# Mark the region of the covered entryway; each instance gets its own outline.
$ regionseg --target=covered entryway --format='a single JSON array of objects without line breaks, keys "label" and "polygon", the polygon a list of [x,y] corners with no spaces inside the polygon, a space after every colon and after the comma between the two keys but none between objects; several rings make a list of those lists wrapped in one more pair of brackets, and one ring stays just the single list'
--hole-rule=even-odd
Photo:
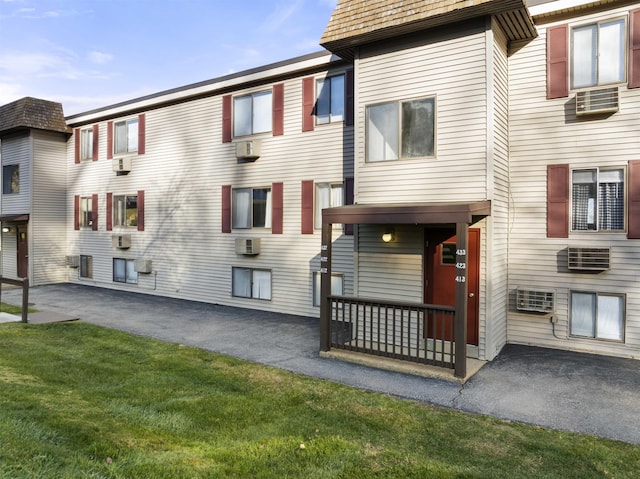
[{"label": "covered entryway", "polygon": [[3,277],[24,278],[28,278],[29,274],[29,245],[28,230],[29,214],[22,214],[20,215],[4,215],[0,216],[0,223],[2,227],[2,261],[0,261],[0,273]]},{"label": "covered entryway", "polygon": [[[403,205],[351,205],[323,210],[322,219],[321,272],[320,350],[345,349],[380,356],[453,368],[457,377],[464,377],[466,373],[467,319],[469,293],[468,288],[469,226],[491,214],[491,201],[480,201],[469,203],[422,203]],[[453,277],[455,296],[454,306],[419,303],[404,303],[380,300],[372,298],[347,297],[331,295],[332,224],[341,224],[368,225],[422,225],[449,231],[440,242],[455,237],[455,273]]]}]

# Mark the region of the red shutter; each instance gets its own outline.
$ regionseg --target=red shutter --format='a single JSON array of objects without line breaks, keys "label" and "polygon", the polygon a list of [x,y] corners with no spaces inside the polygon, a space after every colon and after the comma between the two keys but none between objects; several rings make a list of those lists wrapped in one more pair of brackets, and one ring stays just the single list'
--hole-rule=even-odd
[{"label": "red shutter", "polygon": [[137,208],[138,212],[137,225],[137,231],[144,231],[144,208],[145,210],[144,201],[144,190],[138,190],[137,195]]},{"label": "red shutter", "polygon": [[113,157],[113,121],[109,121],[107,124],[107,159],[112,159]]},{"label": "red shutter", "polygon": [[307,77],[302,80],[303,83],[302,88],[303,92],[302,126],[302,131],[313,131],[315,124],[314,110],[315,102],[315,81],[314,77]]},{"label": "red shutter", "polygon": [[[344,183],[345,200],[344,203],[346,205],[352,205],[354,202],[354,177],[346,177]],[[352,224],[345,224],[345,235],[353,235],[354,231],[354,228]]]},{"label": "red shutter", "polygon": [[565,24],[558,26],[547,28],[547,99],[566,97],[568,96],[568,26]]},{"label": "red shutter", "polygon": [[283,182],[272,183],[271,197],[272,205],[272,234],[283,234]]},{"label": "red shutter", "polygon": [[640,9],[629,11],[630,25],[629,29],[630,33],[629,60],[629,79],[628,88],[636,88],[640,87]]},{"label": "red shutter", "polygon": [[80,224],[79,220],[80,210],[80,196],[75,194],[74,199],[74,230],[79,230],[80,228],[79,224]]},{"label": "red shutter", "polygon": [[314,202],[314,180],[303,180],[301,184],[301,234],[314,234],[314,212],[313,208]]},{"label": "red shutter", "polygon": [[138,117],[138,154],[141,155],[145,154],[146,146],[146,118],[145,114],[140,114]]},{"label": "red shutter", "polygon": [[284,127],[284,84],[273,84],[272,102],[273,106],[272,116],[272,136],[278,136],[283,135]]},{"label": "red shutter", "polygon": [[348,126],[352,126],[354,123],[354,73],[353,69],[351,69],[346,71],[345,78],[345,86],[346,90],[345,95],[345,124]]},{"label": "red shutter", "polygon": [[97,161],[99,157],[99,126],[100,125],[96,124],[93,127],[93,136],[92,155],[92,159],[93,161]]},{"label": "red shutter", "polygon": [[222,233],[231,233],[232,228],[231,221],[231,185],[222,185]]},{"label": "red shutter", "polygon": [[225,95],[222,99],[222,143],[228,143],[232,141],[232,99],[231,95]]},{"label": "red shutter", "polygon": [[106,230],[111,232],[113,228],[112,219],[113,194],[109,192],[106,196]]},{"label": "red shutter", "polygon": [[74,161],[76,164],[80,163],[80,144],[81,130],[78,128],[74,130],[75,140],[75,144]]},{"label": "red shutter", "polygon": [[628,205],[628,239],[640,239],[640,160],[629,161],[629,168]]},{"label": "red shutter", "polygon": [[92,197],[92,230],[97,232],[98,228],[98,194],[93,194]]},{"label": "red shutter", "polygon": [[567,238],[569,233],[569,165],[564,164],[558,165],[548,165],[547,170],[547,237],[552,238]]}]

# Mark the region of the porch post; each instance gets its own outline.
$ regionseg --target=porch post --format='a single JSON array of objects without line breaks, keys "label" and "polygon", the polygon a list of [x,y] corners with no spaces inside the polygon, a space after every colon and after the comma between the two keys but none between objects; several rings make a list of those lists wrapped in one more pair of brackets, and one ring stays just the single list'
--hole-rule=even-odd
[{"label": "porch post", "polygon": [[456,223],[456,290],[455,313],[455,376],[461,378],[466,377],[466,348],[467,326],[467,270],[468,236],[468,225],[465,223]]},{"label": "porch post", "polygon": [[320,256],[321,295],[320,308],[320,351],[330,351],[330,309],[329,298],[331,291],[331,262],[332,224],[322,223],[322,240]]}]

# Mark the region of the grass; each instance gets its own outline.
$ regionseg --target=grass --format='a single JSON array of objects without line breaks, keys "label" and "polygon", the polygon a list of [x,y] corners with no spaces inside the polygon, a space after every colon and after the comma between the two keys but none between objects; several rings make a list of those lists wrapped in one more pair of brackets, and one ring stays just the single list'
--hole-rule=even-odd
[{"label": "grass", "polygon": [[[0,305],[0,312],[16,315],[20,316],[22,313],[22,307],[13,305],[7,303],[1,302]],[[33,308],[28,308],[28,312],[33,313],[33,312],[37,312],[37,310]]]},{"label": "grass", "polygon": [[42,325],[12,323],[0,324],[0,479],[9,478],[361,478],[632,478],[640,471],[640,447],[590,436],[559,432],[430,406],[301,376],[188,347],[151,340],[79,322]]}]

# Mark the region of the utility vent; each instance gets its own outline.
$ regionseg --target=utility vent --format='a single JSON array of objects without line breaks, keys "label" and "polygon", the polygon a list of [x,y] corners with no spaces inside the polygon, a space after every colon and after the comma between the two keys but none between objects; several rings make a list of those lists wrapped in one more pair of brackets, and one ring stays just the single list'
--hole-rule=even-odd
[{"label": "utility vent", "polygon": [[610,248],[603,247],[599,248],[571,247],[568,247],[568,270],[604,271],[610,269]]},{"label": "utility vent", "polygon": [[130,172],[132,168],[132,160],[129,156],[124,158],[118,158],[112,160],[112,165],[113,171],[118,172]]},{"label": "utility vent", "polygon": [[134,267],[135,271],[139,273],[148,274],[152,272],[152,260],[137,259],[135,260],[134,261]]},{"label": "utility vent", "polygon": [[236,156],[238,159],[251,160],[255,160],[260,157],[261,150],[260,145],[260,140],[251,140],[249,141],[241,141],[236,143]]},{"label": "utility vent", "polygon": [[127,234],[125,235],[113,235],[112,238],[112,245],[114,248],[123,249],[127,249],[131,247],[131,235]]},{"label": "utility vent", "polygon": [[617,87],[611,88],[580,91],[576,93],[576,115],[582,115],[617,112],[619,110],[618,91]]},{"label": "utility vent", "polygon": [[66,256],[66,266],[68,266],[74,268],[78,268],[80,264],[78,255],[70,255]]},{"label": "utility vent", "polygon": [[235,246],[236,254],[249,255],[258,255],[260,252],[260,238],[236,238],[235,242]]},{"label": "utility vent", "polygon": [[555,310],[555,292],[547,290],[523,289],[518,288],[516,296],[516,306],[517,310],[522,311],[545,313],[553,313]]}]

